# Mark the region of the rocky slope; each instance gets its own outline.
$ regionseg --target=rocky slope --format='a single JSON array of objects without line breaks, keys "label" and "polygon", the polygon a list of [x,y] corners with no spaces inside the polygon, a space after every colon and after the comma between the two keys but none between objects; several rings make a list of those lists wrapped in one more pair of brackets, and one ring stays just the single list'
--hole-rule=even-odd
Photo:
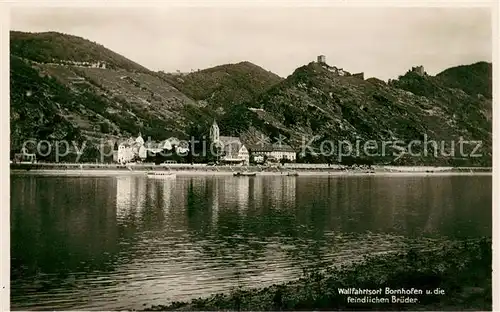
[{"label": "rocky slope", "polygon": [[[289,77],[258,97],[250,104],[242,105],[227,114],[224,125],[228,131],[236,133],[242,132],[255,139],[262,133],[276,137],[283,134],[291,145],[298,147],[303,146],[302,142],[309,142],[313,136],[318,136],[313,143],[317,153],[322,142],[329,141],[323,144],[323,150],[333,158],[338,160],[339,141],[348,141],[355,147],[356,142],[360,141],[361,145],[370,140],[376,140],[378,154],[385,157],[373,157],[377,162],[390,163],[397,159],[396,163],[407,164],[445,164],[449,165],[476,164],[486,165],[491,163],[491,106],[490,93],[484,97],[467,94],[464,90],[448,87],[451,82],[426,75],[422,76],[412,71],[387,84],[377,79],[362,80],[347,73],[342,77],[330,66],[314,62],[299,68]],[[463,153],[459,153],[459,142],[461,136],[465,140],[482,140],[482,157],[469,157],[475,145],[466,146]],[[423,143],[412,146],[411,152],[419,156],[409,156],[407,144],[416,140]],[[433,143],[427,144],[427,153],[423,146],[425,138],[429,141],[433,140],[437,142],[436,157]],[[399,142],[397,145],[389,144],[382,152],[382,142]],[[250,105],[250,110],[243,107]],[[480,78],[488,80],[488,76]],[[372,150],[370,156],[376,153]]]},{"label": "rocky slope", "polygon": [[[34,34],[11,32],[11,67],[10,71],[11,101],[11,150],[18,151],[27,138],[55,140],[70,140],[77,138],[97,144],[98,140],[134,136],[141,131],[144,136],[159,140],[174,136],[187,136],[190,128],[199,120],[200,116],[211,115],[194,101],[147,69],[103,47],[78,37],[54,33]],[[106,68],[98,67],[100,62],[106,64]]]},{"label": "rocky slope", "polygon": [[[27,138],[55,140],[92,140],[128,137],[141,131],[144,136],[159,140],[173,136],[182,137],[207,135],[211,121],[216,118],[221,128],[221,135],[240,135],[250,145],[282,137],[299,151],[304,143],[315,137],[312,145],[317,153],[321,145],[328,155],[318,156],[306,155],[309,161],[338,161],[339,141],[348,141],[352,144],[375,139],[378,156],[370,156],[376,163],[407,164],[491,165],[491,64],[479,63],[447,69],[435,77],[411,71],[388,83],[375,78],[364,79],[323,63],[314,62],[296,69],[292,75],[284,79],[248,62],[224,65],[188,74],[155,73],[99,45],[82,38],[50,32],[36,34],[11,32],[11,149],[16,152]],[[479,140],[483,142],[481,157],[468,157],[474,146],[466,146],[465,153],[459,154],[458,141],[461,137],[467,140]],[[408,145],[412,140],[438,140],[437,158],[432,150],[432,144],[426,148],[417,144],[412,151],[421,153],[417,156],[408,155]],[[394,142],[385,146],[381,146],[382,142]]]}]

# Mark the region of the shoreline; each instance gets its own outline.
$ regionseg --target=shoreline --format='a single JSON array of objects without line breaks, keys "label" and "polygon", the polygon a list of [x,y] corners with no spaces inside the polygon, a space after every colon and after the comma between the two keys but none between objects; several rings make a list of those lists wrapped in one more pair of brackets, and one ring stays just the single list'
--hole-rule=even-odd
[{"label": "shoreline", "polygon": [[[456,172],[452,171],[448,172],[376,172],[371,173],[367,172],[351,172],[337,171],[333,172],[321,171],[298,171],[295,176],[290,176],[285,172],[257,172],[255,177],[264,176],[269,176],[296,177],[326,177],[373,176],[404,177],[433,176],[491,176],[492,172]],[[11,169],[9,174],[14,175],[50,176],[73,176],[92,177],[135,176],[142,177],[146,177],[149,171],[143,170],[132,171],[107,169],[103,170],[83,170],[69,169],[65,170],[61,169],[44,169],[22,170]],[[178,176],[233,176],[233,172],[229,171],[175,170],[170,170]],[[251,176],[245,178],[252,178]]]},{"label": "shoreline", "polygon": [[[206,311],[225,310],[246,311],[341,310],[424,310],[428,311],[491,310],[492,300],[491,255],[492,239],[482,238],[450,242],[427,249],[409,248],[405,251],[401,252],[367,256],[363,260],[348,265],[307,272],[293,282],[275,284],[271,286],[243,289],[238,287],[229,293],[220,293],[204,298],[194,299],[188,302],[179,302],[173,301],[164,305],[149,306],[145,311]],[[387,288],[397,291],[402,289],[415,291],[410,294],[397,295],[398,298],[409,298],[414,302],[402,302],[394,301],[393,293],[387,293]],[[374,295],[357,295],[351,292],[342,294],[339,289],[358,289],[370,291],[381,290]],[[368,297],[388,300],[375,302],[354,302],[348,298],[360,299]],[[426,294],[426,290],[435,291],[437,288],[443,291],[439,294]]]},{"label": "shoreline", "polygon": [[295,164],[289,166],[270,166],[266,167],[260,166],[207,166],[203,164],[188,165],[184,164],[179,164],[164,166],[153,165],[149,164],[123,165],[97,164],[54,164],[43,163],[39,164],[10,164],[10,175],[50,175],[73,176],[145,176],[149,172],[171,172],[181,176],[231,176],[237,172],[255,172],[257,176],[337,176],[413,176],[468,175],[492,175],[492,168],[474,167],[443,167],[415,166],[409,167],[397,166],[372,166],[372,168],[347,168],[336,165],[323,165]]}]

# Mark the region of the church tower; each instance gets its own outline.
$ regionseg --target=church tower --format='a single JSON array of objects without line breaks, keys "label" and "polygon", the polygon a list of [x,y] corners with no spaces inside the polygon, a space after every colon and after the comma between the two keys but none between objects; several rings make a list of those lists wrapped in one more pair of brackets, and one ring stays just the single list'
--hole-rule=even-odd
[{"label": "church tower", "polygon": [[214,118],[214,121],[210,129],[210,138],[211,142],[219,142],[220,139],[219,128]]}]

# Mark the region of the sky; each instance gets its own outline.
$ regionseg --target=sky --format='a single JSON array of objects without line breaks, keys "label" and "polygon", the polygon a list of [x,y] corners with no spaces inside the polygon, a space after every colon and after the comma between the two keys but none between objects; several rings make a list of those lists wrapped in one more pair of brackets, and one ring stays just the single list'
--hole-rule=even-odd
[{"label": "sky", "polygon": [[56,31],[83,37],[96,42],[150,69],[171,72],[178,70],[185,72],[230,63],[249,61],[283,77],[290,75],[296,68],[315,60],[318,55],[325,54],[327,63],[353,73],[364,72],[365,78],[376,77],[384,80],[396,78],[413,66],[422,65],[429,74],[434,75],[449,67],[483,61],[492,61],[492,46],[491,13],[489,8],[431,8],[305,7],[181,7],[122,8],[101,7],[65,8],[34,8],[22,7],[12,8],[10,18],[11,30],[35,32]]}]

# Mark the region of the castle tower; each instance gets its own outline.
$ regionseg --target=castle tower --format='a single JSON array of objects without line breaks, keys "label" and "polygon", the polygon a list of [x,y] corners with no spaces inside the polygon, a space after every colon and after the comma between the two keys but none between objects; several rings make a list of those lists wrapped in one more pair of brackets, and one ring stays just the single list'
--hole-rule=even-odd
[{"label": "castle tower", "polygon": [[220,137],[219,128],[214,118],[214,121],[210,129],[210,138],[211,142],[219,142]]},{"label": "castle tower", "polygon": [[414,72],[421,76],[424,76],[425,75],[425,71],[423,66],[415,66],[417,67],[413,67],[412,70]]},{"label": "castle tower", "polygon": [[326,59],[325,55],[319,55],[317,58],[317,62],[320,63],[326,63]]}]

